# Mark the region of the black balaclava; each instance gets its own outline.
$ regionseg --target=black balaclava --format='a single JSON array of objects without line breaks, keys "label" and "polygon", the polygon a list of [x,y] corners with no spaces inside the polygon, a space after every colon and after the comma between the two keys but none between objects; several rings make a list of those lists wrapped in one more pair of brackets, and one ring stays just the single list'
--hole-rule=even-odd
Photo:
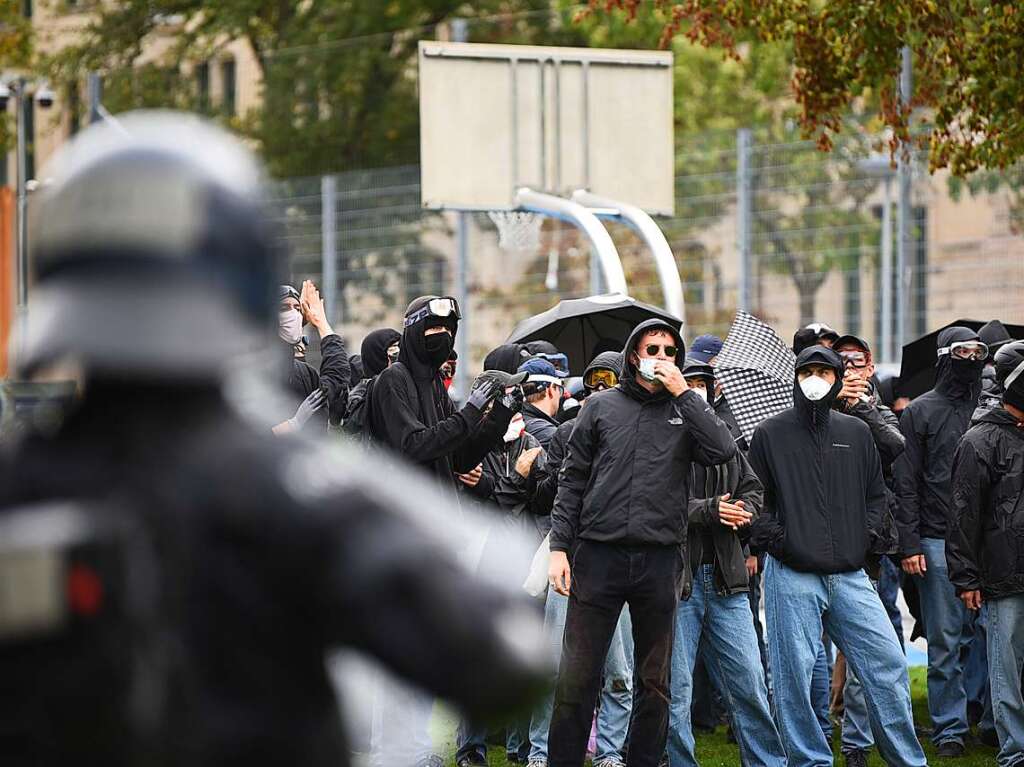
[{"label": "black balaclava", "polygon": [[372,331],[363,339],[361,346],[361,354],[363,366],[366,377],[372,377],[379,374],[388,367],[388,361],[387,351],[389,347],[400,343],[402,336],[396,331],[390,328],[383,328]]},{"label": "black balaclava", "polygon": [[[832,406],[839,392],[842,388],[844,368],[843,362],[839,354],[824,346],[815,345],[806,348],[798,355],[795,367],[797,373],[794,377],[794,408],[804,419],[808,425],[815,429],[826,427]],[[831,389],[822,399],[815,401],[808,400],[801,387],[798,372],[801,368],[814,363],[831,367],[835,373],[835,381]]]},{"label": "black balaclava", "polygon": [[[441,403],[448,396],[438,370],[450,356],[450,352],[438,361],[438,352],[431,353],[427,351],[425,332],[428,326],[443,324],[452,331],[451,342],[453,342],[457,328],[457,321],[453,315],[444,319],[428,316],[404,328],[401,341],[398,362],[408,371],[415,385],[420,406],[420,418],[428,426],[434,426],[445,416]],[[415,313],[437,296],[428,295],[420,297],[411,302],[405,313],[407,317]],[[445,339],[449,338],[448,334],[439,334]]]},{"label": "black balaclava", "polygon": [[[949,354],[941,354],[937,358],[936,390],[954,400],[969,398],[976,400],[980,392],[981,378],[985,363],[984,360],[973,361],[956,358]],[[937,348],[947,347],[952,343],[966,341],[980,341],[977,333],[967,327],[955,326],[943,330],[938,335]]]},{"label": "black balaclava", "polygon": [[637,367],[632,362],[631,358],[639,341],[646,333],[657,330],[667,332],[674,338],[677,351],[675,362],[677,366],[684,357],[685,351],[685,345],[678,329],[662,320],[652,319],[640,323],[633,330],[623,349],[622,372],[619,385],[623,390],[633,398],[642,402],[650,400],[666,399],[672,396],[663,386],[658,388],[652,393],[642,386],[636,381]]}]

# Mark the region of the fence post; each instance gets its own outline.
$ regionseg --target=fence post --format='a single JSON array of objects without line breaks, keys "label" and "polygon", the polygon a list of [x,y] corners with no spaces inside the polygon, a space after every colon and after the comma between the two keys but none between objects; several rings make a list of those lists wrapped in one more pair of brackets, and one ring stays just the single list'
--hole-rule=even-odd
[{"label": "fence post", "polygon": [[330,322],[338,322],[341,318],[335,316],[337,285],[337,240],[336,236],[337,198],[337,181],[334,175],[326,175],[321,178],[321,242],[322,256],[321,287],[327,316]]},{"label": "fence post", "polygon": [[472,313],[469,308],[468,283],[467,277],[469,268],[468,245],[469,213],[460,210],[457,214],[457,258],[455,278],[455,296],[459,304],[462,315],[456,339],[456,351],[458,358],[456,369],[455,392],[461,398],[467,397],[469,390],[469,372],[470,368],[469,351],[469,344]]},{"label": "fence post", "polygon": [[[897,352],[901,353],[906,340],[908,294],[907,283],[908,258],[910,245],[912,220],[911,193],[913,162],[911,142],[907,141],[900,149],[898,163],[899,189],[897,219],[898,239],[897,243],[896,298],[896,340]],[[899,81],[899,87],[902,104],[906,107],[910,104],[912,89],[912,61],[910,48],[905,45],[902,51],[902,69]]]},{"label": "fence post", "polygon": [[752,259],[751,226],[753,211],[752,176],[751,164],[752,154],[752,131],[747,128],[739,128],[736,135],[737,149],[736,189],[737,201],[737,253],[739,261],[738,294],[738,308],[747,311],[751,311],[751,263]]}]

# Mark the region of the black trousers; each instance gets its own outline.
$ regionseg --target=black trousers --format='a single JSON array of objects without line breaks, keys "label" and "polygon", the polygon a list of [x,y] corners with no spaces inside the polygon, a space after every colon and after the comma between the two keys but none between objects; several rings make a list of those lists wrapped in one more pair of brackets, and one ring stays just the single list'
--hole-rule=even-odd
[{"label": "black trousers", "polygon": [[571,586],[560,667],[549,734],[549,766],[554,767],[582,767],[605,660],[623,604],[629,604],[635,649],[634,700],[625,762],[631,767],[657,767],[665,751],[670,701],[669,674],[672,653],[681,556],[678,546],[630,546],[583,541],[578,544],[572,559]]}]

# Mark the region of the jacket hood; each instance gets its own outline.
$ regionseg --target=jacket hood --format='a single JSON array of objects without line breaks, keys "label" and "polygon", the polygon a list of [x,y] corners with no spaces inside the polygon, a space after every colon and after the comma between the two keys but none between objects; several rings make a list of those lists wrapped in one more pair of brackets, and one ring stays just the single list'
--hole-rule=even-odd
[{"label": "jacket hood", "polygon": [[361,345],[361,354],[365,376],[370,377],[376,376],[388,367],[387,349],[402,340],[402,335],[390,328],[384,328],[373,331],[365,337]]},{"label": "jacket hood", "polygon": [[622,375],[623,360],[623,356],[622,352],[607,351],[596,355],[583,372],[583,379],[585,380],[590,371],[598,369],[605,369],[614,371],[618,377]]},{"label": "jacket hood", "polygon": [[842,359],[837,353],[826,347],[819,345],[815,345],[806,348],[798,355],[795,366],[797,372],[802,368],[811,364],[827,365],[834,371],[836,379],[831,389],[822,399],[815,401],[808,400],[800,386],[798,374],[794,375],[794,409],[803,416],[807,418],[812,425],[823,424],[828,413],[842,387],[844,368]]},{"label": "jacket hood", "polygon": [[677,347],[676,364],[682,359],[685,353],[685,346],[679,329],[663,320],[654,318],[642,322],[635,327],[624,346],[622,353],[622,373],[619,384],[625,392],[636,399],[645,400],[655,397],[667,396],[667,392],[662,389],[653,394],[636,382],[637,368],[631,361],[631,355],[639,341],[645,333],[655,330],[668,332],[673,338]]},{"label": "jacket hood", "polygon": [[513,343],[499,346],[488,353],[484,359],[482,367],[486,370],[497,370],[512,374],[517,372],[521,364],[529,356],[529,352],[524,345]]},{"label": "jacket hood", "polygon": [[[982,365],[976,365],[977,373],[973,380],[965,381],[954,372],[954,361],[949,354],[941,354],[937,356],[936,371],[936,380],[935,389],[952,399],[977,398],[980,389]],[[962,326],[954,326],[945,329],[940,332],[937,339],[937,350],[956,342],[981,340],[977,332]]]},{"label": "jacket hood", "polygon": [[988,322],[979,329],[978,334],[979,338],[989,347],[990,356],[1002,345],[1012,340],[1011,336],[1006,328],[1000,320],[996,319]]},{"label": "jacket hood", "polygon": [[[982,410],[979,409],[972,420],[972,424],[983,423],[990,423],[1000,425],[1007,425],[1016,428],[1017,420],[1015,417],[1002,407],[995,407]],[[1021,436],[1024,440],[1024,430],[1021,430]]]},{"label": "jacket hood", "polygon": [[[437,376],[438,368],[431,361],[426,350],[425,333],[430,317],[418,321],[405,327],[402,335],[399,359],[408,370],[415,380],[428,381]],[[404,316],[410,316],[438,296],[429,295],[418,298],[411,302],[406,311]],[[449,318],[443,323],[451,329],[453,342],[457,333],[457,321]]]}]

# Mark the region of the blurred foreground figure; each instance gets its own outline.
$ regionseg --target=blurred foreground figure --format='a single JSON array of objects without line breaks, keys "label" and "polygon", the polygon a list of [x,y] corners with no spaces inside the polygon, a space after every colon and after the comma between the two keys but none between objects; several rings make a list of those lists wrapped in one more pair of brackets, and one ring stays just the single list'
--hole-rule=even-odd
[{"label": "blurred foreground figure", "polygon": [[8,764],[205,765],[345,765],[348,755],[336,702],[325,672],[324,650],[341,643],[369,652],[399,674],[481,716],[500,716],[531,702],[543,674],[540,623],[511,596],[466,577],[425,519],[437,504],[433,491],[401,469],[342,460],[296,437],[275,438],[235,416],[224,394],[227,369],[238,366],[238,350],[273,349],[278,261],[265,225],[259,168],[237,142],[213,127],[173,113],[139,113],[120,120],[129,136],[104,126],[87,130],[66,149],[39,204],[35,235],[37,279],[21,372],[25,376],[71,360],[81,372],[84,396],[55,434],[29,436],[6,457],[0,491],[0,676],[0,753]]}]

